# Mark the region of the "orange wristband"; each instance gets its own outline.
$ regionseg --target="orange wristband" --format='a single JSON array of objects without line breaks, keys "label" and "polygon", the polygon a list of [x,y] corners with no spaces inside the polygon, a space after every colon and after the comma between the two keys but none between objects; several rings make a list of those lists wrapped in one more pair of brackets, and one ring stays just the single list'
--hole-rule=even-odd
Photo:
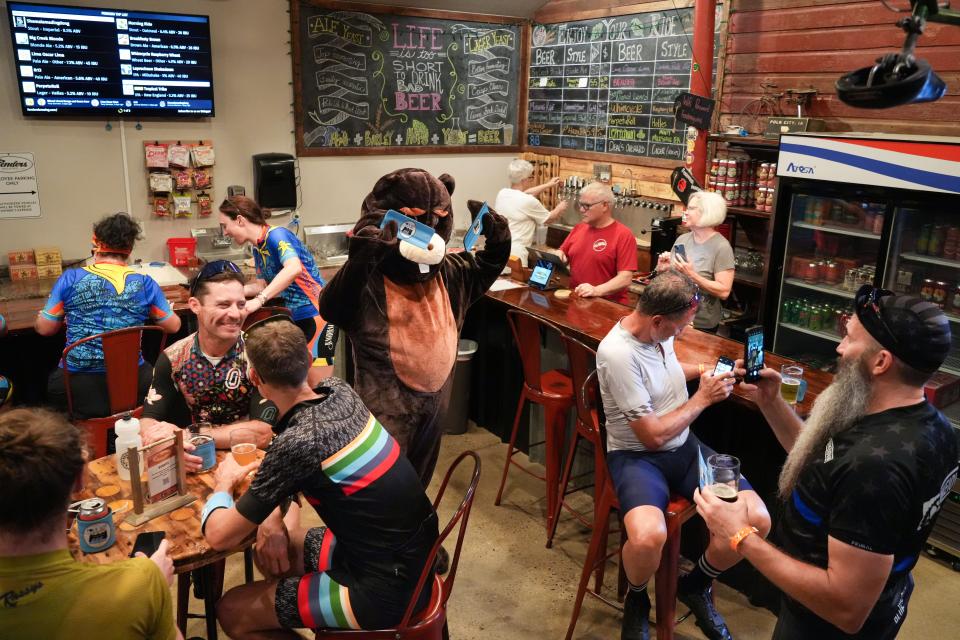
[{"label": "orange wristband", "polygon": [[755,533],[759,533],[759,531],[756,527],[746,526],[741,529],[730,538],[730,547],[732,551],[737,552],[740,544],[750,535]]}]

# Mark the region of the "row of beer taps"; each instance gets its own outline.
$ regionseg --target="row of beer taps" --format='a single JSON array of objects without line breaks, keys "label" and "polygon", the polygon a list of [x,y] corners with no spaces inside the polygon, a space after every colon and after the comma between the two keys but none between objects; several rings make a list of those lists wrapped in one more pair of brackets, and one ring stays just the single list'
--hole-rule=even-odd
[{"label": "row of beer taps", "polygon": [[[669,212],[672,208],[669,204],[661,203],[641,197],[633,185],[632,175],[630,190],[625,190],[618,184],[611,185],[615,197],[614,208],[619,209],[629,207],[640,207],[662,212]],[[567,177],[558,188],[558,197],[563,200],[575,201],[579,195],[580,190],[592,180],[579,176],[573,175]]]}]

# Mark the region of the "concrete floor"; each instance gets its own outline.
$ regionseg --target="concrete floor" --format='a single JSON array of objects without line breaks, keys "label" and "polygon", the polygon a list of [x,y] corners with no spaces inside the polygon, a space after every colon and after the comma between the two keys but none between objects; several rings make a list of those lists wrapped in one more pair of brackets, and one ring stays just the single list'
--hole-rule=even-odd
[{"label": "concrete floor", "polygon": [[[436,478],[430,492],[431,498],[449,464],[463,450],[472,449],[482,457],[482,474],[448,611],[450,635],[456,640],[503,639],[562,639],[565,635],[590,532],[566,512],[561,518],[553,549],[545,549],[543,484],[515,469],[510,474],[501,507],[493,505],[507,447],[497,437],[472,425],[467,435],[445,436]],[[945,564],[922,556],[913,574],[917,584],[900,638],[906,640],[934,640],[957,637],[960,621],[960,575]],[[721,584],[716,589],[717,604],[737,640],[769,639],[776,620],[768,611],[751,607],[745,597]],[[587,596],[573,638],[584,640],[619,638],[619,612]],[[238,555],[229,560],[225,588],[242,583],[242,563]],[[690,618],[676,627],[676,640],[703,639]],[[447,496],[461,496],[467,481],[465,473],[453,480]],[[616,568],[612,565],[606,576],[605,591],[615,595]],[[188,636],[204,636],[203,620],[190,620]],[[572,496],[588,511],[590,507],[589,491]],[[304,522],[314,527],[319,521],[311,510],[304,510]],[[441,523],[445,522],[452,510],[450,504],[441,507]],[[191,601],[191,611],[203,611],[200,602]]]}]

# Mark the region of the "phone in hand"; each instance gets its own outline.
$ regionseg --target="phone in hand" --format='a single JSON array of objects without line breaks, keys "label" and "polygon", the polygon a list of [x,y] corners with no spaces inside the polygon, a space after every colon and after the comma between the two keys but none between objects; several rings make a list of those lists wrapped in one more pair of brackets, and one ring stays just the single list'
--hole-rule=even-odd
[{"label": "phone in hand", "polygon": [[763,327],[759,325],[748,328],[746,331],[745,350],[744,358],[746,373],[744,377],[744,381],[752,383],[758,381],[760,377],[760,372],[763,368],[764,364],[764,340]]},{"label": "phone in hand", "polygon": [[675,255],[680,257],[686,260],[687,258],[685,247],[683,244],[679,244],[674,247],[674,251]]},{"label": "phone in hand", "polygon": [[165,536],[165,532],[161,531],[154,531],[152,532],[145,532],[138,534],[133,548],[130,554],[131,558],[135,556],[138,552],[142,552],[148,557],[152,556],[158,549]]},{"label": "phone in hand", "polygon": [[715,376],[728,372],[733,371],[736,363],[731,359],[724,356],[720,356],[717,361],[713,374]]}]

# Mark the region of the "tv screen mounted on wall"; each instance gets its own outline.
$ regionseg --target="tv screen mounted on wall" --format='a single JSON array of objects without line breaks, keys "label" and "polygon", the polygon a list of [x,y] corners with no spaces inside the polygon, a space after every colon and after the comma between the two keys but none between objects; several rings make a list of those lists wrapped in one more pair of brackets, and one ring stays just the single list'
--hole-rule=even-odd
[{"label": "tv screen mounted on wall", "polygon": [[21,109],[25,116],[177,117],[194,118],[215,116],[209,16],[14,2],[6,2]]}]

